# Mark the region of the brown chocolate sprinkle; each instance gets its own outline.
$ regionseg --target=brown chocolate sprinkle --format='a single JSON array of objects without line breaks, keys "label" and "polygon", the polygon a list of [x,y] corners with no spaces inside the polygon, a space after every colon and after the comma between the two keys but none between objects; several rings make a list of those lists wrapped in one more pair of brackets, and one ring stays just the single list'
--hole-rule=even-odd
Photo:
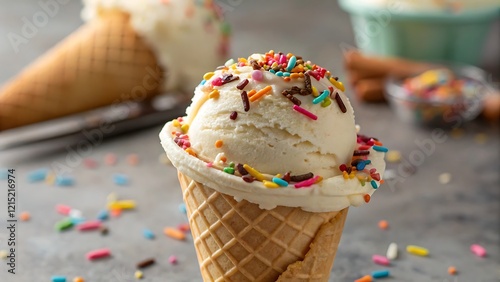
[{"label": "brown chocolate sprinkle", "polygon": [[234,112],[231,112],[230,117],[231,120],[235,120],[237,118],[238,114],[236,111],[232,111]]},{"label": "brown chocolate sprinkle", "polygon": [[101,235],[105,235],[104,236],[108,234],[109,232],[108,228],[106,227],[102,227],[100,230]]},{"label": "brown chocolate sprinkle", "polygon": [[370,151],[368,150],[355,150],[353,154],[353,156],[362,156],[369,155]]},{"label": "brown chocolate sprinkle", "polygon": [[239,163],[236,166],[237,170],[242,176],[247,175],[249,174],[247,170],[243,167],[243,164]]},{"label": "brown chocolate sprinkle", "polygon": [[306,91],[311,94],[312,92],[312,86],[311,82],[310,75],[307,71],[305,74],[304,72],[304,76],[305,80],[304,79],[305,87]]},{"label": "brown chocolate sprinkle", "polygon": [[359,164],[361,162],[363,162],[363,160],[361,159],[356,159],[351,162],[351,166],[356,167],[358,163]]},{"label": "brown chocolate sprinkle", "polygon": [[345,105],[342,100],[338,92],[336,91],[335,90],[336,95],[335,93],[335,99],[340,109],[343,113],[346,113],[347,110]]},{"label": "brown chocolate sprinkle", "polygon": [[243,90],[248,83],[249,83],[248,79],[246,79],[242,81],[236,86],[237,89],[242,90]]},{"label": "brown chocolate sprinkle", "polygon": [[314,177],[314,174],[311,172],[308,173],[300,175],[294,175],[290,176],[290,180],[293,182],[299,182],[304,181],[313,177]]},{"label": "brown chocolate sprinkle", "polygon": [[290,172],[286,172],[282,178],[280,179],[286,180],[284,181],[290,182],[291,180]]},{"label": "brown chocolate sprinkle", "polygon": [[255,180],[254,179],[251,175],[247,174],[245,175],[243,175],[242,178],[245,182],[250,183],[251,183]]},{"label": "brown chocolate sprinkle", "polygon": [[256,70],[260,70],[261,68],[261,67],[257,61],[255,60],[250,60],[250,64],[251,64],[253,69]]},{"label": "brown chocolate sprinkle", "polygon": [[352,167],[348,167],[346,170],[346,173],[349,174],[352,172]]},{"label": "brown chocolate sprinkle", "polygon": [[241,94],[242,101],[244,106],[244,111],[247,112],[248,112],[250,108],[250,104],[247,92],[246,91],[242,91]]},{"label": "brown chocolate sprinkle", "polygon": [[239,78],[238,76],[234,76],[231,74],[224,74],[222,77],[221,81],[221,85],[225,85],[224,84],[240,79]]},{"label": "brown chocolate sprinkle", "polygon": [[155,264],[155,260],[154,258],[151,258],[147,259],[137,263],[136,266],[138,268],[144,268],[152,265]]}]

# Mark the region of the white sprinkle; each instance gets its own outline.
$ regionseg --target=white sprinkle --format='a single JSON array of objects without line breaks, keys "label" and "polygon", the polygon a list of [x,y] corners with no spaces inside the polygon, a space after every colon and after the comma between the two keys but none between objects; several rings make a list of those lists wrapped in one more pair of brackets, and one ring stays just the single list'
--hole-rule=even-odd
[{"label": "white sprinkle", "polygon": [[386,257],[391,260],[395,260],[397,258],[398,254],[398,248],[397,244],[393,242],[389,245],[387,250]]},{"label": "white sprinkle", "polygon": [[69,213],[69,216],[72,218],[82,218],[82,212],[79,210],[75,209],[71,209]]},{"label": "white sprinkle", "polygon": [[439,175],[439,182],[442,184],[448,184],[451,180],[451,174],[449,173],[443,173]]},{"label": "white sprinkle", "polygon": [[389,169],[384,172],[383,179],[388,180],[395,179],[397,175],[396,171],[392,169]]}]

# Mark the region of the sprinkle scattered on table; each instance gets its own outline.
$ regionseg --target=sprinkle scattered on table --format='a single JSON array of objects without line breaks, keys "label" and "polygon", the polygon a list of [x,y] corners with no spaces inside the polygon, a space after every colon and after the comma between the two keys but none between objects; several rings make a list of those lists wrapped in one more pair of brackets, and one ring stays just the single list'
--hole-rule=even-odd
[{"label": "sprinkle scattered on table", "polygon": [[149,229],[144,229],[143,232],[143,236],[147,239],[151,240],[155,238],[155,234]]},{"label": "sprinkle scattered on table", "polygon": [[106,248],[102,248],[104,249],[99,249],[91,251],[86,254],[86,258],[91,261],[94,260],[109,257],[111,254],[110,250]]},{"label": "sprinkle scattered on table", "polygon": [[19,219],[22,221],[26,221],[30,220],[31,216],[29,212],[25,211],[23,212],[21,212],[19,216]]},{"label": "sprinkle scattered on table", "polygon": [[378,224],[378,227],[383,230],[387,230],[389,228],[389,224],[388,221],[384,220],[380,220]]},{"label": "sprinkle scattered on table", "polygon": [[104,163],[109,166],[113,166],[117,163],[117,159],[116,155],[112,153],[109,153],[105,155],[104,159]]},{"label": "sprinkle scattered on table", "polygon": [[388,277],[390,275],[390,271],[387,269],[383,269],[381,270],[377,270],[372,272],[371,274],[372,278],[376,278],[375,279]]},{"label": "sprinkle scattered on table", "polygon": [[376,264],[387,266],[391,265],[390,264],[390,260],[387,257],[375,254],[375,255],[372,256],[372,261]]},{"label": "sprinkle scattered on table", "polygon": [[114,173],[112,177],[113,177],[113,182],[117,185],[123,186],[128,184],[129,183],[129,179],[127,175],[118,173]]},{"label": "sprinkle scattered on table", "polygon": [[457,128],[452,129],[450,135],[451,133],[451,137],[455,139],[459,139],[463,137],[464,133],[464,129],[460,128],[457,127]]},{"label": "sprinkle scattered on table", "polygon": [[27,180],[30,182],[36,182],[45,180],[46,177],[49,172],[49,170],[45,168],[41,168],[30,172],[27,174]]},{"label": "sprinkle scattered on table", "polygon": [[182,213],[186,214],[187,212],[185,203],[181,203],[180,205],[179,203],[179,211]]},{"label": "sprinkle scattered on table", "polygon": [[164,228],[164,233],[165,235],[174,239],[180,240],[184,240],[186,237],[185,233],[177,229],[169,227],[165,227],[167,228]]},{"label": "sprinkle scattered on table", "polygon": [[55,275],[56,276],[52,276],[51,281],[54,282],[66,282],[67,280],[65,276],[61,276]]},{"label": "sprinkle scattered on table", "polygon": [[0,259],[6,259],[8,255],[8,252],[5,250],[0,250]]},{"label": "sprinkle scattered on table", "polygon": [[443,173],[439,175],[439,182],[442,184],[448,184],[451,180],[451,174],[449,173]]},{"label": "sprinkle scattered on table", "polygon": [[143,272],[139,270],[137,270],[136,272],[135,270],[134,277],[137,279],[142,279],[143,277]]},{"label": "sprinkle scattered on table", "polygon": [[389,244],[386,255],[387,258],[391,260],[395,260],[397,258],[398,254],[398,245],[396,243],[392,242],[393,243]]},{"label": "sprinkle scattered on table", "polygon": [[136,266],[136,267],[140,269],[145,268],[151,266],[156,262],[154,258],[150,258],[143,260],[137,263]]},{"label": "sprinkle scattered on table", "polygon": [[70,211],[71,211],[71,207],[66,205],[61,204],[57,204],[55,208],[58,213],[64,215],[69,215]]},{"label": "sprinkle scattered on table", "polygon": [[89,169],[93,169],[97,167],[98,165],[98,163],[93,159],[89,158],[85,158],[83,161],[84,166]]},{"label": "sprinkle scattered on table", "polygon": [[83,278],[84,277],[75,277],[73,280],[73,282],[85,282]]},{"label": "sprinkle scattered on table", "polygon": [[136,166],[139,162],[139,158],[137,154],[129,154],[126,158],[127,163],[132,166]]},{"label": "sprinkle scattered on table", "polygon": [[366,275],[362,277],[354,281],[357,282],[372,282],[373,280],[371,275]]},{"label": "sprinkle scattered on table", "polygon": [[480,257],[486,257],[487,253],[486,249],[480,245],[476,244],[472,244],[470,247],[471,252],[477,256]]},{"label": "sprinkle scattered on table", "polygon": [[482,145],[486,143],[488,139],[488,136],[484,133],[479,133],[474,136],[474,140],[476,144]]},{"label": "sprinkle scattered on table", "polygon": [[176,256],[175,255],[171,255],[168,260],[170,264],[177,264],[178,260]]},{"label": "sprinkle scattered on table", "polygon": [[400,151],[394,150],[389,150],[386,155],[386,160],[391,163],[397,163],[401,161],[401,155]]},{"label": "sprinkle scattered on table", "polygon": [[57,186],[73,186],[75,181],[73,180],[75,179],[71,176],[59,175],[55,177],[55,182],[53,183]]},{"label": "sprinkle scattered on table", "polygon": [[457,269],[453,266],[449,266],[448,269],[448,273],[451,275],[456,275],[457,273]]},{"label": "sprinkle scattered on table", "polygon": [[407,252],[414,255],[421,256],[428,256],[429,254],[429,250],[425,248],[419,246],[413,245],[408,245],[406,248]]}]

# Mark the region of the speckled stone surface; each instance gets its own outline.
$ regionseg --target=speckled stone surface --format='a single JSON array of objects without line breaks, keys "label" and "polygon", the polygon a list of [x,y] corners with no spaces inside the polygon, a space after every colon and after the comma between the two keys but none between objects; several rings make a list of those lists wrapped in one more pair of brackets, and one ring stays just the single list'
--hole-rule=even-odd
[{"label": "speckled stone surface", "polygon": [[[84,153],[100,163],[96,169],[87,169],[63,142],[0,153],[0,167],[16,168],[18,212],[29,211],[32,217],[30,221],[17,223],[16,275],[8,274],[5,260],[0,260],[0,281],[50,281],[51,275],[66,275],[71,282],[74,276],[83,276],[88,281],[134,281],[135,263],[153,256],[158,263],[144,270],[144,281],[201,281],[191,236],[183,243],[162,235],[162,228],[187,222],[177,205],[183,202],[174,167],[159,163],[158,158],[162,151],[158,137],[161,125],[108,140]],[[400,121],[386,105],[363,105],[353,100],[357,121],[365,134],[379,137],[387,147],[400,151],[404,160],[414,159],[414,174],[409,174],[402,164],[389,164],[388,168],[401,177],[382,186],[368,205],[350,209],[330,281],[341,282],[352,281],[381,267],[371,263],[371,254],[385,254],[388,244],[395,241],[402,248],[409,244],[424,246],[430,250],[430,256],[426,258],[410,255],[403,251],[390,267],[391,277],[386,281],[431,282],[491,282],[500,281],[500,242],[499,131],[492,126],[477,121],[464,126],[462,137],[445,131],[439,140],[432,141],[432,130],[415,128]],[[271,49],[294,52],[322,65],[343,78],[341,47],[354,44],[347,15],[339,11],[335,1],[286,1],[267,2],[265,10],[258,7],[266,1],[228,1],[237,5],[226,11],[227,19],[233,23],[234,58]],[[5,35],[0,40],[0,55],[2,63],[0,82],[4,81],[79,25],[79,12],[81,5],[77,0],[60,6],[60,11],[26,44],[20,46],[20,52],[15,55]],[[85,217],[93,219],[106,204],[106,196],[113,191],[122,199],[134,199],[138,205],[136,210],[127,212],[106,222],[109,232],[106,237],[92,231],[84,233],[74,230],[59,233],[54,230],[54,224],[63,217],[54,211],[55,204],[66,204],[82,211]],[[36,1],[15,1],[0,0],[1,35],[22,28],[22,17],[30,17],[40,9]],[[76,184],[70,187],[58,187],[43,183],[28,183],[26,176],[28,172],[41,167],[50,167],[56,162],[69,165]],[[6,181],[0,181],[0,250],[6,249],[7,202]],[[112,252],[112,258],[94,262],[85,260],[85,252],[108,246]],[[468,250],[472,243],[482,244],[490,254],[485,258],[478,258]],[[118,186],[113,183],[112,173],[124,173],[131,178],[128,186]],[[119,159],[115,166],[106,166],[102,160],[107,153],[115,153]],[[138,166],[130,166],[125,159],[129,153],[136,153],[140,159]],[[142,237],[143,228],[149,228],[158,236],[154,241]],[[438,179],[442,173],[451,173],[451,182],[442,185]],[[391,224],[388,230],[380,230],[377,224],[383,218]],[[446,269],[452,265],[459,269],[456,277],[449,276]],[[289,3],[288,16],[279,17],[285,3]],[[167,259],[172,255],[178,256],[178,265],[171,265]],[[484,143],[480,144],[478,134],[485,134]]]}]

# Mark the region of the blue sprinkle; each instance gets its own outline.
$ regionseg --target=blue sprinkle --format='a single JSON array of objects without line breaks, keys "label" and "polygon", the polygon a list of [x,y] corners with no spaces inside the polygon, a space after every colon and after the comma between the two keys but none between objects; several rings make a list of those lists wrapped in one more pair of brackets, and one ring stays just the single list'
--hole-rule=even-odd
[{"label": "blue sprinkle", "polygon": [[372,147],[375,151],[384,152],[388,152],[388,148],[381,146],[373,145]]},{"label": "blue sprinkle", "polygon": [[27,178],[29,182],[36,182],[45,180],[46,177],[49,171],[48,169],[42,168],[43,169],[38,169],[30,172],[28,173]]},{"label": "blue sprinkle", "polygon": [[364,160],[364,162],[366,165],[371,164],[371,160]]},{"label": "blue sprinkle", "polygon": [[277,76],[282,77],[283,76],[283,72],[281,71],[279,71],[274,74]]},{"label": "blue sprinkle", "polygon": [[5,168],[0,168],[0,180],[4,180],[8,179],[8,170]]},{"label": "blue sprinkle", "polygon": [[272,181],[280,186],[285,187],[289,186],[288,185],[288,182],[282,179],[277,177],[273,177],[272,180]]},{"label": "blue sprinkle", "polygon": [[290,72],[284,72],[283,75],[285,77],[289,77],[290,76]]},{"label": "blue sprinkle", "polygon": [[388,277],[390,273],[389,270],[385,269],[381,270],[373,271],[371,274],[372,277],[376,279],[379,278],[383,278]]},{"label": "blue sprinkle", "polygon": [[85,218],[81,217],[71,217],[70,219],[73,225],[77,225],[81,223],[85,222]]},{"label": "blue sprinkle", "polygon": [[51,279],[52,282],[66,282],[66,277],[64,276],[52,276]]},{"label": "blue sprinkle", "polygon": [[274,74],[276,73],[275,70],[271,69],[269,69],[269,73],[270,72]]},{"label": "blue sprinkle", "polygon": [[356,170],[361,171],[365,168],[366,164],[366,162],[364,161],[359,162],[356,166]]},{"label": "blue sprinkle", "polygon": [[113,182],[117,185],[123,186],[128,184],[129,182],[129,180],[127,176],[123,174],[120,174],[116,173],[118,174],[113,174]]},{"label": "blue sprinkle", "polygon": [[186,206],[184,203],[180,203],[182,204],[179,204],[179,211],[185,214],[187,213]]},{"label": "blue sprinkle", "polygon": [[206,82],[207,81],[203,79],[200,83],[200,85],[204,85]]},{"label": "blue sprinkle", "polygon": [[146,239],[150,239],[151,240],[155,238],[155,237],[154,233],[150,230],[148,229],[144,229],[143,231],[143,235]]},{"label": "blue sprinkle", "polygon": [[294,67],[295,67],[296,63],[297,60],[295,56],[293,56],[289,59],[288,64],[286,70],[289,72],[291,72]]},{"label": "blue sprinkle", "polygon": [[71,186],[74,184],[74,180],[73,177],[60,175],[56,177],[55,181],[55,185],[58,186]]},{"label": "blue sprinkle", "polygon": [[109,214],[108,210],[103,210],[99,212],[97,216],[97,219],[101,221],[107,220],[109,218]]},{"label": "blue sprinkle", "polygon": [[320,103],[328,97],[329,93],[329,91],[328,90],[324,90],[319,96],[313,99],[313,104],[317,104]]},{"label": "blue sprinkle", "polygon": [[372,187],[375,189],[379,188],[378,187],[377,184],[375,180],[371,180],[370,182]]}]

